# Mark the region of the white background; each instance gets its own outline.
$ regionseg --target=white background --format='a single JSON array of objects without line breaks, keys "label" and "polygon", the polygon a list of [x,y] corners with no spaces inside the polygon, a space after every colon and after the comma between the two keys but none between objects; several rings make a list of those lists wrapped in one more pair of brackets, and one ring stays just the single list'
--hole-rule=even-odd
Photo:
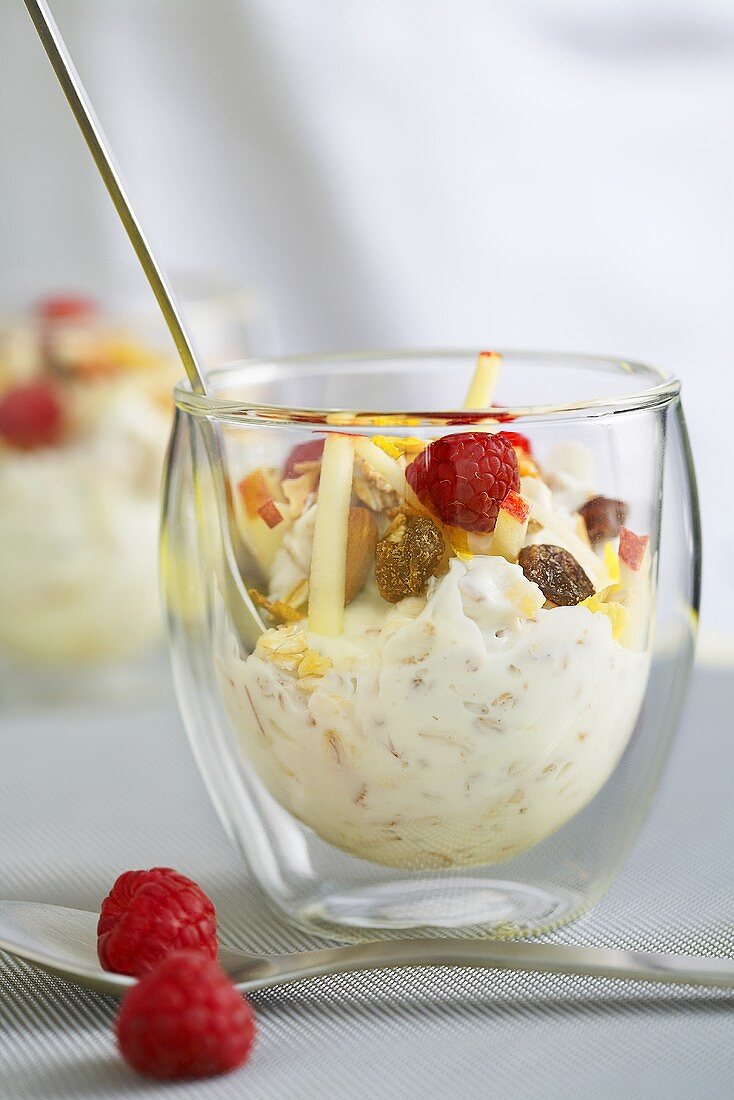
[{"label": "white background", "polygon": [[[734,646],[732,440],[734,328],[734,5],[713,0],[515,0],[504,4],[490,0],[51,0],[138,203],[167,264],[175,268],[219,273],[260,286],[274,304],[279,323],[270,351],[295,351],[409,345],[511,346],[606,352],[659,363],[682,376],[704,508],[705,572],[703,620],[709,656]],[[31,269],[45,288],[83,282],[116,268],[129,253],[19,0],[0,0],[0,258],[4,288]]]}]

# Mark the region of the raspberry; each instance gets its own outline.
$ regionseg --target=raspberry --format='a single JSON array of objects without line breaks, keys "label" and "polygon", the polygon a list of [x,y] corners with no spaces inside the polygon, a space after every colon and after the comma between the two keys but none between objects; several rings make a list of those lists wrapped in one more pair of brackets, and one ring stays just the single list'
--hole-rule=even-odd
[{"label": "raspberry", "polygon": [[281,479],[286,480],[300,476],[299,471],[294,467],[303,462],[311,462],[320,461],[323,455],[324,439],[314,439],[295,446],[288,456],[284,465]]},{"label": "raspberry", "polygon": [[128,871],[119,876],[102,905],[97,930],[97,944],[98,956],[104,969],[120,973],[139,976],[148,972],[173,951],[187,950],[199,952],[208,958],[215,958],[217,949],[215,908],[200,886],[170,868],[154,868],[150,870]]},{"label": "raspberry", "polygon": [[57,295],[47,298],[38,303],[36,310],[39,317],[46,321],[69,320],[79,320],[91,317],[96,311],[96,304],[90,300],[78,295]]},{"label": "raspberry", "polygon": [[512,444],[502,432],[495,434],[472,432],[447,435],[429,444],[406,469],[407,481],[423,505],[444,523],[475,532],[489,532],[494,529],[500,505],[510,490],[518,491],[520,486],[517,458]]},{"label": "raspberry", "polygon": [[45,382],[40,381],[14,387],[5,393],[0,400],[0,436],[10,445],[19,449],[28,450],[55,445],[60,441],[63,425],[63,416],[61,404],[54,388]]},{"label": "raspberry", "polygon": [[254,1015],[250,1006],[215,962],[195,952],[182,951],[170,955],[126,994],[117,1018],[115,1028],[120,1052],[129,1065],[139,1073],[161,1079],[199,1078],[229,1072],[242,1064],[247,1058],[255,1037]]}]

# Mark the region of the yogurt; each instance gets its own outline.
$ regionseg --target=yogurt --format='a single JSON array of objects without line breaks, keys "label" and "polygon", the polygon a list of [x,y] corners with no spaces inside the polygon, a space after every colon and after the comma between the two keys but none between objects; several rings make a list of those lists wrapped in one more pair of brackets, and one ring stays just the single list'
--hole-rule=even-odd
[{"label": "yogurt", "polygon": [[[609,778],[629,740],[639,714],[649,671],[649,655],[623,647],[613,636],[611,619],[584,606],[547,608],[541,590],[505,558],[479,554],[469,560],[451,559],[447,574],[431,583],[426,595],[386,606],[371,583],[346,611],[344,636],[332,640],[309,633],[303,623],[266,631],[252,655],[243,658],[233,632],[222,619],[216,641],[222,691],[229,718],[259,779],[286,810],[326,841],[346,852],[388,866],[414,870],[501,862],[522,853],[552,834],[588,803]],[[303,548],[292,542],[286,549],[294,562],[303,557]]]}]

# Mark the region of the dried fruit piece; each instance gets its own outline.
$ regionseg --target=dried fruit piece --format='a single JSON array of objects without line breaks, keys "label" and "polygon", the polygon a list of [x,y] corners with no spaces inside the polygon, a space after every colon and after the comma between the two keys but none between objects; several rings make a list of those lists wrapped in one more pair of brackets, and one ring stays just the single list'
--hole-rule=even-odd
[{"label": "dried fruit piece", "polygon": [[527,579],[537,584],[547,599],[558,606],[573,606],[594,595],[594,587],[585,572],[573,556],[566,550],[555,545],[541,544],[523,548],[519,553],[518,562]]},{"label": "dried fruit piece", "polygon": [[402,513],[395,518],[384,539],[377,543],[375,573],[378,590],[383,598],[392,604],[409,596],[417,596],[423,594],[429,578],[433,576],[443,558],[445,549],[442,533],[435,523],[427,517],[417,516],[407,516]]},{"label": "dried fruit piece", "polygon": [[257,510],[259,515],[265,522],[269,528],[273,528],[283,521],[283,516],[273,500],[269,499],[262,504]]},{"label": "dried fruit piece", "polygon": [[375,550],[377,539],[377,522],[372,512],[363,507],[352,507],[349,512],[347,542],[345,588],[344,603],[348,606],[362,589],[366,580],[375,557]]},{"label": "dried fruit piece", "polygon": [[478,432],[447,435],[429,444],[406,469],[405,477],[421,503],[444,523],[475,532],[491,532],[495,526],[500,505],[510,490],[518,491],[520,487],[517,457],[514,448],[502,432],[493,434]]},{"label": "dried fruit piece", "polygon": [[589,538],[592,543],[610,540],[617,537],[626,518],[627,505],[622,501],[602,496],[596,496],[585,503],[579,510],[580,514],[584,519]]}]

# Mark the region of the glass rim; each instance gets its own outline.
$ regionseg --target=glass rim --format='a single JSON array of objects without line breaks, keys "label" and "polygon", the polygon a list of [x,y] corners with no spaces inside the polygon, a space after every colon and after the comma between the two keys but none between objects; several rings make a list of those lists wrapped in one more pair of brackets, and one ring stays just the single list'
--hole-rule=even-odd
[{"label": "glass rim", "polygon": [[[479,418],[550,420],[586,415],[595,417],[654,408],[670,402],[680,394],[681,384],[676,376],[657,367],[620,357],[570,352],[529,351],[496,349],[503,360],[525,360],[539,364],[563,361],[564,365],[582,367],[656,380],[653,384],[617,395],[551,404],[488,406],[480,410],[456,408],[434,410],[296,406],[204,395],[193,392],[188,379],[182,379],[174,387],[174,402],[179,409],[196,417],[220,419],[229,422],[302,425],[330,427],[341,424],[356,427],[408,423],[411,427],[422,426],[476,424]],[[358,351],[264,357],[239,360],[222,365],[207,373],[207,378],[213,381],[260,367],[274,369],[304,366],[347,367],[372,362],[410,362],[422,359],[453,359],[463,361],[476,359],[478,352],[471,349],[439,349]]]}]

